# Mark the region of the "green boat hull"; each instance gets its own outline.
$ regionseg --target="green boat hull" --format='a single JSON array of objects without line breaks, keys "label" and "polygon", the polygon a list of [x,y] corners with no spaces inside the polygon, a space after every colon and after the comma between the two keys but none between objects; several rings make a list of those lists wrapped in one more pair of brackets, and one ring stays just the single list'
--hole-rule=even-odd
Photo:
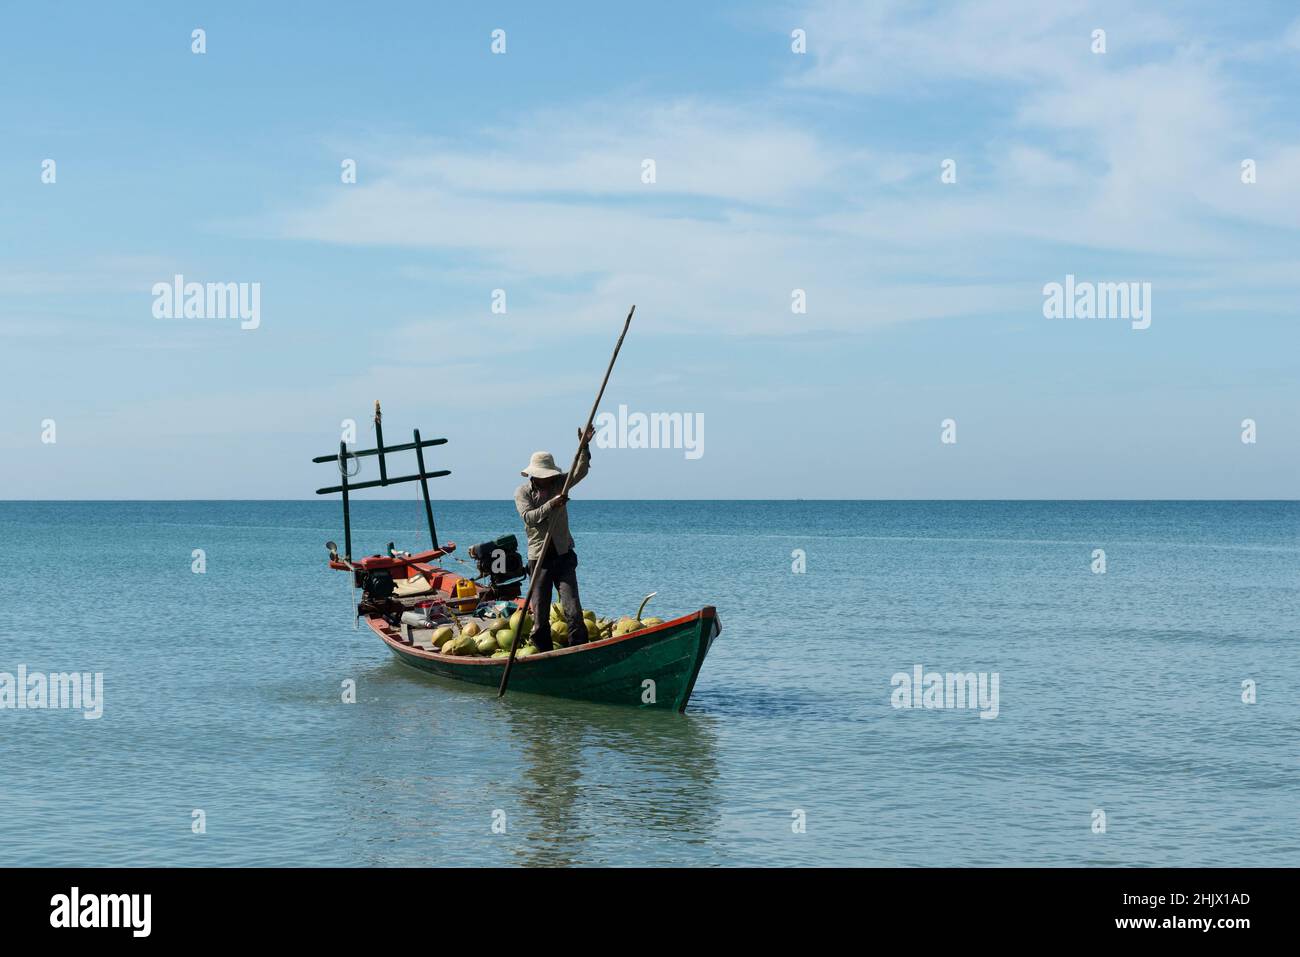
[{"label": "green boat hull", "polygon": [[[528,693],[658,710],[684,711],[712,642],[721,630],[715,609],[708,606],[699,612],[624,636],[515,659],[508,693]],[[408,645],[379,619],[371,619],[370,625],[403,663],[430,674],[496,689],[500,683],[506,659],[458,657],[438,654]]]}]

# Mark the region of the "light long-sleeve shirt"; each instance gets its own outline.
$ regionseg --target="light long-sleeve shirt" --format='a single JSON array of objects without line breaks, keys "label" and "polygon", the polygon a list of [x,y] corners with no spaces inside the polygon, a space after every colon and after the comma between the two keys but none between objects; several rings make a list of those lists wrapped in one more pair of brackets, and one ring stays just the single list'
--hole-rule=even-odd
[{"label": "light long-sleeve shirt", "polygon": [[[567,508],[557,508],[551,500],[558,495],[564,484],[565,472],[554,478],[554,487],[545,493],[540,493],[533,488],[532,480],[528,480],[518,488],[515,494],[516,507],[524,522],[528,541],[528,560],[537,560],[541,558],[543,545],[547,532],[551,531],[551,543],[555,555],[563,555],[573,547],[573,540],[568,525]],[[581,452],[570,489],[588,475],[590,461],[589,450],[585,445]]]}]

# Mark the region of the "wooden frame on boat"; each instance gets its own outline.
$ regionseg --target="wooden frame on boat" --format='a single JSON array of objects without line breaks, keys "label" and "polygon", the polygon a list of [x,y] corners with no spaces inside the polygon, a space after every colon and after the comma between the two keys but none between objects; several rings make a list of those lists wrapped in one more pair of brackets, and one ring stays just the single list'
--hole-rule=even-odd
[{"label": "wooden frame on boat", "polygon": [[[446,444],[447,438],[422,440],[419,429],[413,430],[413,442],[386,447],[383,443],[382,414],[379,401],[376,400],[373,420],[376,432],[376,448],[349,452],[345,441],[340,440],[338,453],[312,458],[313,463],[338,462],[341,485],[316,489],[317,495],[341,493],[345,540],[344,559],[351,561],[351,538],[349,496],[350,491],[420,481],[427,521],[434,551],[439,548],[427,480],[451,474],[449,470],[425,471],[423,448]],[[378,455],[380,480],[349,484],[348,479],[347,464],[349,460]],[[416,451],[419,472],[415,474],[396,478],[388,478],[386,453],[410,450]]]}]

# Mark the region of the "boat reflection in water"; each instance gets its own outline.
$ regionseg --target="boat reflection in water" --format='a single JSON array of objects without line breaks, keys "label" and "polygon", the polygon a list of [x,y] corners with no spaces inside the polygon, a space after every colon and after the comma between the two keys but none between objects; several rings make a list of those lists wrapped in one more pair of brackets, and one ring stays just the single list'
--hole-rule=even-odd
[{"label": "boat reflection in water", "polygon": [[341,720],[333,736],[312,739],[329,768],[322,813],[340,817],[330,847],[339,860],[374,866],[564,866],[723,863],[718,725],[713,715],[637,709],[513,692],[499,700],[493,690],[423,675],[390,658],[358,676],[359,706],[331,709]]},{"label": "boat reflection in water", "polygon": [[510,853],[513,862],[527,866],[550,866],[669,863],[682,856],[673,854],[673,845],[707,843],[713,831],[718,809],[716,735],[711,718],[624,709],[612,706],[519,695],[504,703],[505,723],[523,764],[516,810],[509,815]]}]

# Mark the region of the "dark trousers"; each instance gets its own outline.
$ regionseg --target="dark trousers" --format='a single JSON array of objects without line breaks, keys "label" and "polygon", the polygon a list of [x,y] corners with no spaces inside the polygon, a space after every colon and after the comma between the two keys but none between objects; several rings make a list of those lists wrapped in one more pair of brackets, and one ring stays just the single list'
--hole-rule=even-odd
[{"label": "dark trousers", "polygon": [[572,548],[563,555],[548,554],[542,562],[529,561],[530,574],[537,578],[531,610],[534,620],[531,641],[541,651],[551,650],[553,646],[550,619],[553,588],[559,592],[561,606],[568,631],[569,646],[588,642],[588,634],[580,599],[576,574],[577,560],[576,552]]}]

